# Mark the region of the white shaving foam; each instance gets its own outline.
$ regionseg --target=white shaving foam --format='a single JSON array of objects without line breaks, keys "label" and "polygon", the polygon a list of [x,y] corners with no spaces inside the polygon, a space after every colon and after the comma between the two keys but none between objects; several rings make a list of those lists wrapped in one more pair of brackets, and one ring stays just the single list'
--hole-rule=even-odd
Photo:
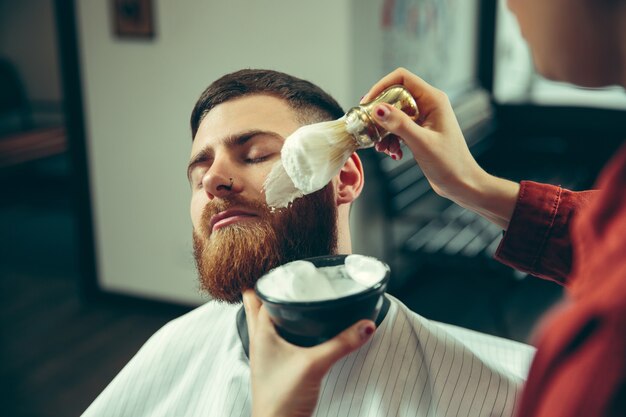
[{"label": "white shaving foam", "polygon": [[384,264],[374,258],[360,255],[348,255],[345,260],[345,267],[348,274],[353,280],[367,287],[370,287],[381,281],[380,280],[386,275],[387,269]]},{"label": "white shaving foam", "polygon": [[304,195],[302,191],[298,190],[284,168],[281,160],[278,160],[273,166],[263,186],[265,192],[267,204],[273,208],[285,208],[294,200]]},{"label": "white shaving foam", "polygon": [[375,285],[385,277],[387,270],[384,264],[374,258],[357,255],[350,255],[346,258],[345,265],[317,268],[309,261],[294,261],[272,270],[258,281],[258,288],[261,293],[276,300],[306,302],[336,299],[361,292]]}]

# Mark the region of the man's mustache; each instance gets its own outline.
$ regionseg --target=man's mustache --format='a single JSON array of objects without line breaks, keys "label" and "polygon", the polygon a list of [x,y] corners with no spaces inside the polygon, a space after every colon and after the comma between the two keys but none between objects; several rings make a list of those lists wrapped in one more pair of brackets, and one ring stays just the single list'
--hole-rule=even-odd
[{"label": "man's mustache", "polygon": [[262,220],[269,220],[272,214],[268,206],[264,203],[260,201],[250,200],[237,195],[225,198],[215,199],[208,202],[203,211],[202,218],[202,227],[208,228],[212,217],[224,211],[232,208],[236,208],[253,211],[253,212],[257,213]]}]

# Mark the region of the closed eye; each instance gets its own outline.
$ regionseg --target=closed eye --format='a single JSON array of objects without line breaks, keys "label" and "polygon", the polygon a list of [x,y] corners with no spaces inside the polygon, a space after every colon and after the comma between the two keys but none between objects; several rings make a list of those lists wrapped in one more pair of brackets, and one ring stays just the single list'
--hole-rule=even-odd
[{"label": "closed eye", "polygon": [[247,158],[243,161],[247,164],[254,164],[264,162],[270,159],[273,155],[274,154],[267,154],[269,155],[264,155],[259,157],[253,158]]},{"label": "closed eye", "polygon": [[199,189],[203,187],[203,178],[207,171],[208,167],[199,165],[194,166],[189,173],[189,182],[193,189]]},{"label": "closed eye", "polygon": [[203,187],[203,182],[201,178],[200,180],[194,183],[191,184],[195,186],[195,189],[202,189]]}]

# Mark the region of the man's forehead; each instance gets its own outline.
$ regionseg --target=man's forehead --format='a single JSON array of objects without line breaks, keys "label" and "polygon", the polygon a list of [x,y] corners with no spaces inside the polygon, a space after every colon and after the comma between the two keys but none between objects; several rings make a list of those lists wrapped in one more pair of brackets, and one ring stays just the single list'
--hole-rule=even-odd
[{"label": "man's forehead", "polygon": [[203,146],[213,143],[217,144],[220,140],[243,131],[258,130],[276,132],[285,138],[300,126],[295,111],[282,99],[266,95],[252,95],[231,100],[216,106],[205,115],[199,126],[192,148]]}]

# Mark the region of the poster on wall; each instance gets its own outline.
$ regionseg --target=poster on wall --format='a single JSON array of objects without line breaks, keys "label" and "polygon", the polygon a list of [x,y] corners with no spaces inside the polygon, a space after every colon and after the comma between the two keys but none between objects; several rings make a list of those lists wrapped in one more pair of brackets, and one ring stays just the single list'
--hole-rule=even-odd
[{"label": "poster on wall", "polygon": [[477,76],[476,59],[477,55],[477,24],[479,13],[479,0],[383,0],[381,23],[385,47],[383,54],[384,72],[388,72],[400,66],[404,67],[417,74],[428,82],[452,96],[461,89],[466,89],[468,85],[473,85]]}]

